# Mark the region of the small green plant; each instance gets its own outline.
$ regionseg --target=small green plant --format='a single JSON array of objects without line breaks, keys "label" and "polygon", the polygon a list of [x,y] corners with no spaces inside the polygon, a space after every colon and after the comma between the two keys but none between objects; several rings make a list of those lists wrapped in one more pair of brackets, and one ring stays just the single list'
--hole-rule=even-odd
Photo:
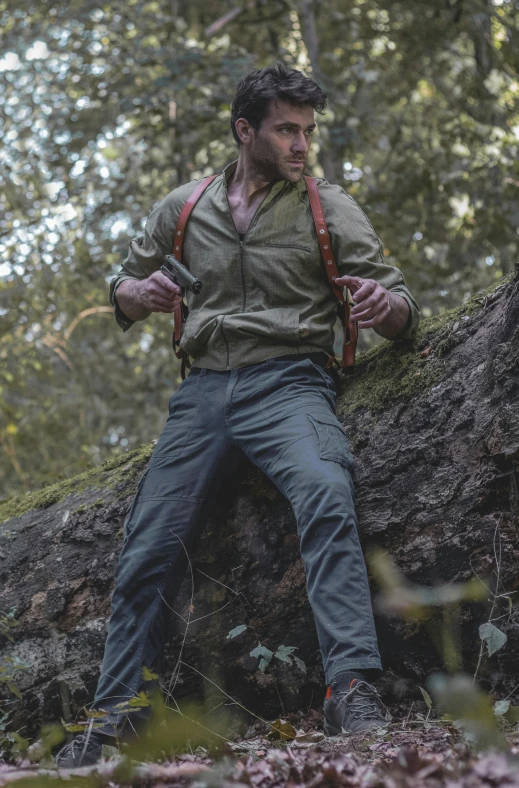
[{"label": "small green plant", "polygon": [[17,624],[15,616],[16,612],[16,608],[12,608],[7,614],[0,610],[0,636],[2,636],[11,642],[13,642],[13,637],[11,633],[13,629],[17,626]]},{"label": "small green plant", "polygon": [[284,663],[291,665],[295,665],[301,672],[306,673],[306,666],[303,660],[293,654],[297,647],[294,647],[282,645],[278,646],[277,650],[274,652],[262,645],[259,645],[250,652],[250,656],[254,658],[259,658],[259,662],[258,667],[261,672],[265,672],[272,659],[275,658]]},{"label": "small green plant", "polygon": [[[501,535],[499,525],[497,525],[494,533],[493,544],[494,561],[495,565],[488,586],[479,576],[478,579],[488,594],[488,600],[491,604],[487,621],[479,626],[479,634],[481,641],[478,660],[473,679],[475,684],[485,652],[489,658],[502,648],[507,642],[507,635],[496,626],[496,622],[511,617],[513,609],[512,592],[508,592],[502,587],[501,574],[501,564],[502,552]],[[506,609],[503,614],[499,614],[499,606],[502,602],[506,604]]]}]

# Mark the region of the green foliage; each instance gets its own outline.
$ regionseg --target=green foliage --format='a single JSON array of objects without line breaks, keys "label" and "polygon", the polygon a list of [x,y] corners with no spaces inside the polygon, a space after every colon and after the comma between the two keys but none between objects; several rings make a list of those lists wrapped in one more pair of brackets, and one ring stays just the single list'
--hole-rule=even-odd
[{"label": "green foliage", "polygon": [[494,713],[498,716],[505,715],[509,710],[511,704],[509,700],[501,700],[495,702],[493,706]]},{"label": "green foliage", "polygon": [[231,630],[228,634],[226,639],[233,639],[248,629],[247,625],[238,625],[238,626]]},{"label": "green foliage", "polygon": [[425,689],[420,686],[419,688],[423,698],[425,702],[428,709],[431,710],[432,708],[432,700],[429,694]]},{"label": "green foliage", "polygon": [[297,647],[291,647],[280,645],[273,656],[281,661],[290,665],[295,664],[301,672],[306,673],[306,665],[303,660],[296,656],[293,652],[297,650]]},{"label": "green foliage", "polygon": [[16,618],[15,617],[16,613],[16,609],[14,608],[7,613],[0,611],[0,637],[4,637],[11,642],[13,642],[12,630],[17,626]]},{"label": "green foliage", "polygon": [[300,671],[306,673],[306,666],[303,660],[296,656],[292,653],[298,648],[289,646],[281,645],[277,648],[276,653],[262,645],[259,645],[250,652],[251,657],[259,659],[258,669],[263,673],[270,664],[272,659],[275,658],[284,663],[290,665],[296,665]]},{"label": "green foliage", "polygon": [[507,641],[507,635],[490,622],[486,622],[479,627],[479,634],[482,641],[484,641],[487,647],[487,652],[489,657],[491,656],[505,645]]},{"label": "green foliage", "polygon": [[480,749],[492,748],[505,749],[506,743],[498,728],[496,717],[489,697],[478,688],[469,677],[463,675],[447,676],[440,674],[432,675],[428,682],[436,703],[454,720],[454,724],[464,732],[467,739]]},{"label": "green foliage", "polygon": [[[167,402],[178,383],[178,367],[170,348],[171,321],[168,315],[155,315],[123,336],[114,323],[107,301],[108,283],[153,206],[176,185],[220,169],[236,155],[228,123],[235,84],[250,69],[279,59],[313,73],[329,93],[329,112],[320,120],[317,144],[311,163],[313,171],[339,183],[364,206],[383,242],[386,262],[401,266],[426,315],[442,313],[510,271],[518,250],[517,190],[519,186],[519,27],[518,0],[497,4],[428,2],[426,9],[412,0],[334,0],[329,4],[261,0],[228,17],[228,1],[177,0],[162,4],[141,0],[53,5],[43,0],[18,8],[0,0],[2,42],[0,93],[1,120],[0,253],[0,486],[6,498],[89,470],[156,437],[164,422]],[[408,392],[421,376],[409,379],[402,370],[402,383]],[[449,350],[453,336],[437,352]]]},{"label": "green foliage", "polygon": [[266,669],[270,663],[274,655],[272,651],[265,647],[261,645],[259,645],[250,652],[250,656],[254,658],[258,658],[259,662],[258,667],[261,672],[265,672]]}]

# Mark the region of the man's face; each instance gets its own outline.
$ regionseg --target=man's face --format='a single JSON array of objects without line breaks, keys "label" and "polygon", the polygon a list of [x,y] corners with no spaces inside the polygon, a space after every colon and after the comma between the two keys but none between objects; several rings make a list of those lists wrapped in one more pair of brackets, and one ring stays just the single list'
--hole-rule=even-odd
[{"label": "man's face", "polygon": [[311,137],[315,128],[314,109],[308,105],[297,106],[283,101],[277,100],[271,102],[268,115],[264,118],[258,131],[252,130],[248,151],[249,156],[257,171],[270,180],[282,179],[295,183],[302,178],[311,142]]}]

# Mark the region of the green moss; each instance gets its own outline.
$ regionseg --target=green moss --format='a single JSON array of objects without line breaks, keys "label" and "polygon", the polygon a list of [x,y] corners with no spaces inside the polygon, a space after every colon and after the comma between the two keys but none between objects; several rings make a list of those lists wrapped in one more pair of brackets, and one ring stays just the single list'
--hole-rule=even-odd
[{"label": "green moss", "polygon": [[[146,444],[136,450],[109,460],[97,467],[77,476],[30,493],[24,494],[0,503],[0,523],[21,515],[29,511],[46,508],[67,498],[72,495],[77,495],[89,489],[112,489],[124,482],[125,487],[135,479],[151,455],[153,448],[153,444]],[[91,506],[81,505],[77,511],[82,511],[93,506],[103,506],[103,500],[100,496]]]},{"label": "green moss", "polygon": [[[81,504],[78,508],[73,514],[80,512],[84,512],[93,509],[99,508],[103,506],[105,502],[104,502],[103,498],[98,498],[93,502],[88,505],[86,504]],[[109,485],[112,486],[114,485]]]},{"label": "green moss", "polygon": [[379,411],[399,400],[407,399],[431,388],[443,378],[446,368],[445,355],[464,339],[464,333],[458,329],[473,322],[485,304],[507,284],[511,277],[507,277],[487,290],[478,294],[460,306],[433,317],[422,320],[414,341],[391,342],[387,341],[361,354],[354,369],[344,375],[337,411],[339,416],[347,416],[362,407],[373,411]]}]

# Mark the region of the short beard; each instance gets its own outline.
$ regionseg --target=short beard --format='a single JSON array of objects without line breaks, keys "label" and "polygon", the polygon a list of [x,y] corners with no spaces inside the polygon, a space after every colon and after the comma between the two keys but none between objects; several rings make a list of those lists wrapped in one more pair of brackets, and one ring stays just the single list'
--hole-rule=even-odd
[{"label": "short beard", "polygon": [[297,171],[292,171],[287,161],[273,154],[270,146],[264,143],[261,139],[257,139],[256,145],[254,151],[250,156],[250,162],[260,180],[265,180],[269,182],[279,180],[286,180],[290,182],[295,183],[302,179],[304,168]]}]

